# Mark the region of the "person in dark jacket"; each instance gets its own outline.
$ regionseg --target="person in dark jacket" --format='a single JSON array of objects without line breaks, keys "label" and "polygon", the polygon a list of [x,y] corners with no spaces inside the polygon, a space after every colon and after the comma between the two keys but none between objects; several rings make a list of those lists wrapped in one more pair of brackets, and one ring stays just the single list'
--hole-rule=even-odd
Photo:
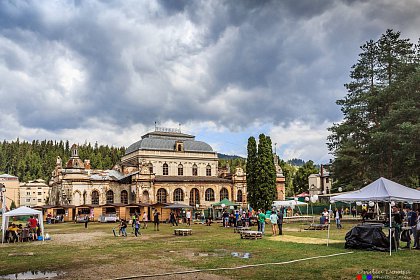
[{"label": "person in dark jacket", "polygon": [[283,218],[284,209],[285,208],[281,207],[277,214],[278,217],[277,222],[279,235],[282,235],[282,228],[283,220],[284,216]]},{"label": "person in dark jacket", "polygon": [[393,211],[392,215],[393,221],[393,226],[395,230],[394,233],[396,243],[396,247],[399,248],[399,243],[401,231],[401,228],[403,219],[398,207],[394,206],[396,207],[393,207]]}]

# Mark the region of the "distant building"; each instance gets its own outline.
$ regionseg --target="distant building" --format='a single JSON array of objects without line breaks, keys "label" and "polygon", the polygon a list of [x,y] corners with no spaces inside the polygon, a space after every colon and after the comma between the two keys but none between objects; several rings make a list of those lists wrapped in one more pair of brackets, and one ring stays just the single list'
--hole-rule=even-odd
[{"label": "distant building", "polygon": [[308,187],[310,196],[315,195],[330,194],[331,192],[332,184],[332,180],[330,177],[330,173],[324,170],[322,165],[321,167],[321,172],[317,174],[311,174],[308,178]]},{"label": "distant building", "polygon": [[18,206],[19,208],[19,181],[18,177],[7,174],[0,174],[0,183],[4,185],[6,189],[6,191],[3,195],[5,196],[6,202],[6,208],[9,210],[13,200],[17,208]]},{"label": "distant building", "polygon": [[41,206],[47,204],[49,197],[50,192],[50,188],[43,179],[39,179],[31,181],[25,183],[20,183],[20,206],[26,206],[30,207]]}]

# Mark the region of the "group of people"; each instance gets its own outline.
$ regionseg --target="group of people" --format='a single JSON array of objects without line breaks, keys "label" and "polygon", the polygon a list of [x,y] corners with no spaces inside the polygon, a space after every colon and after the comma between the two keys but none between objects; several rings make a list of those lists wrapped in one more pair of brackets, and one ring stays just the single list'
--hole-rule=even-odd
[{"label": "group of people", "polygon": [[[269,219],[271,226],[272,230],[272,234],[273,236],[277,235],[281,235],[283,234],[282,227],[283,229],[283,224],[285,208],[283,207],[282,206],[279,210],[273,209],[270,214]],[[264,211],[264,210],[259,209],[257,213],[258,227],[258,231],[261,231],[264,235],[265,231],[266,215]]]},{"label": "group of people", "polygon": [[[392,226],[395,230],[394,229],[394,234],[397,248],[400,248],[400,240],[407,242],[406,248],[411,248],[411,236],[413,236],[414,243],[412,248],[420,250],[420,219],[419,210],[414,211],[410,206],[407,206],[403,209],[399,209],[399,207],[395,206],[392,209]],[[403,225],[406,224],[406,230],[402,232]]]},{"label": "group of people", "polygon": [[25,227],[21,224],[10,223],[6,231],[6,233],[5,238],[6,242],[14,242],[30,240],[37,240],[39,235],[41,235],[41,231],[38,220],[33,216],[30,216]]}]

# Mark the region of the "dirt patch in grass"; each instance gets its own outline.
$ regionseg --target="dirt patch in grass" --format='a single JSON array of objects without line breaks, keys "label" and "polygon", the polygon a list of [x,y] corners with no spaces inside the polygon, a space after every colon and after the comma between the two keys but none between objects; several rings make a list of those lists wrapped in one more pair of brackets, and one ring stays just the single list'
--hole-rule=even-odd
[{"label": "dirt patch in grass", "polygon": [[232,279],[227,277],[203,272],[163,276],[143,277],[134,278],[134,276],[163,274],[161,273],[185,271],[190,270],[183,267],[179,267],[168,263],[163,260],[139,260],[135,262],[128,262],[123,260],[118,264],[113,264],[90,266],[78,269],[74,269],[65,272],[65,274],[53,279],[59,279],[63,280],[72,279],[115,279],[121,277],[126,277],[133,276],[132,279],[157,279],[161,280],[170,279],[170,280],[177,279],[184,279],[188,280],[193,279],[206,280],[204,279],[219,280]]},{"label": "dirt patch in grass", "polygon": [[[270,240],[286,242],[300,243],[309,244],[326,244],[327,240],[326,239],[318,238],[305,237],[301,237],[286,235],[283,235],[279,236],[274,236],[269,238]],[[342,243],[345,241],[338,240],[334,240],[330,239],[328,243]]]}]

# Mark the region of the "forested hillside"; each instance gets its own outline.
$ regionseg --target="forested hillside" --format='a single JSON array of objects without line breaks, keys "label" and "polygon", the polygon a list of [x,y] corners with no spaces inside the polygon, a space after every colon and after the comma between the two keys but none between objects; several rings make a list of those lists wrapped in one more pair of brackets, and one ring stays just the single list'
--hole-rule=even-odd
[{"label": "forested hillside", "polygon": [[[0,144],[0,173],[7,173],[11,175],[18,176],[21,182],[25,182],[39,178],[49,180],[56,163],[56,157],[60,156],[65,164],[70,156],[70,148],[72,144],[68,142],[47,140],[40,141],[36,140],[31,142],[21,141],[18,139],[15,141],[8,142],[4,141]],[[86,159],[90,159],[92,169],[109,169],[120,160],[125,151],[125,147],[114,147],[99,145],[96,142],[93,146],[89,143],[85,143],[79,146],[79,155],[82,160]]]}]

